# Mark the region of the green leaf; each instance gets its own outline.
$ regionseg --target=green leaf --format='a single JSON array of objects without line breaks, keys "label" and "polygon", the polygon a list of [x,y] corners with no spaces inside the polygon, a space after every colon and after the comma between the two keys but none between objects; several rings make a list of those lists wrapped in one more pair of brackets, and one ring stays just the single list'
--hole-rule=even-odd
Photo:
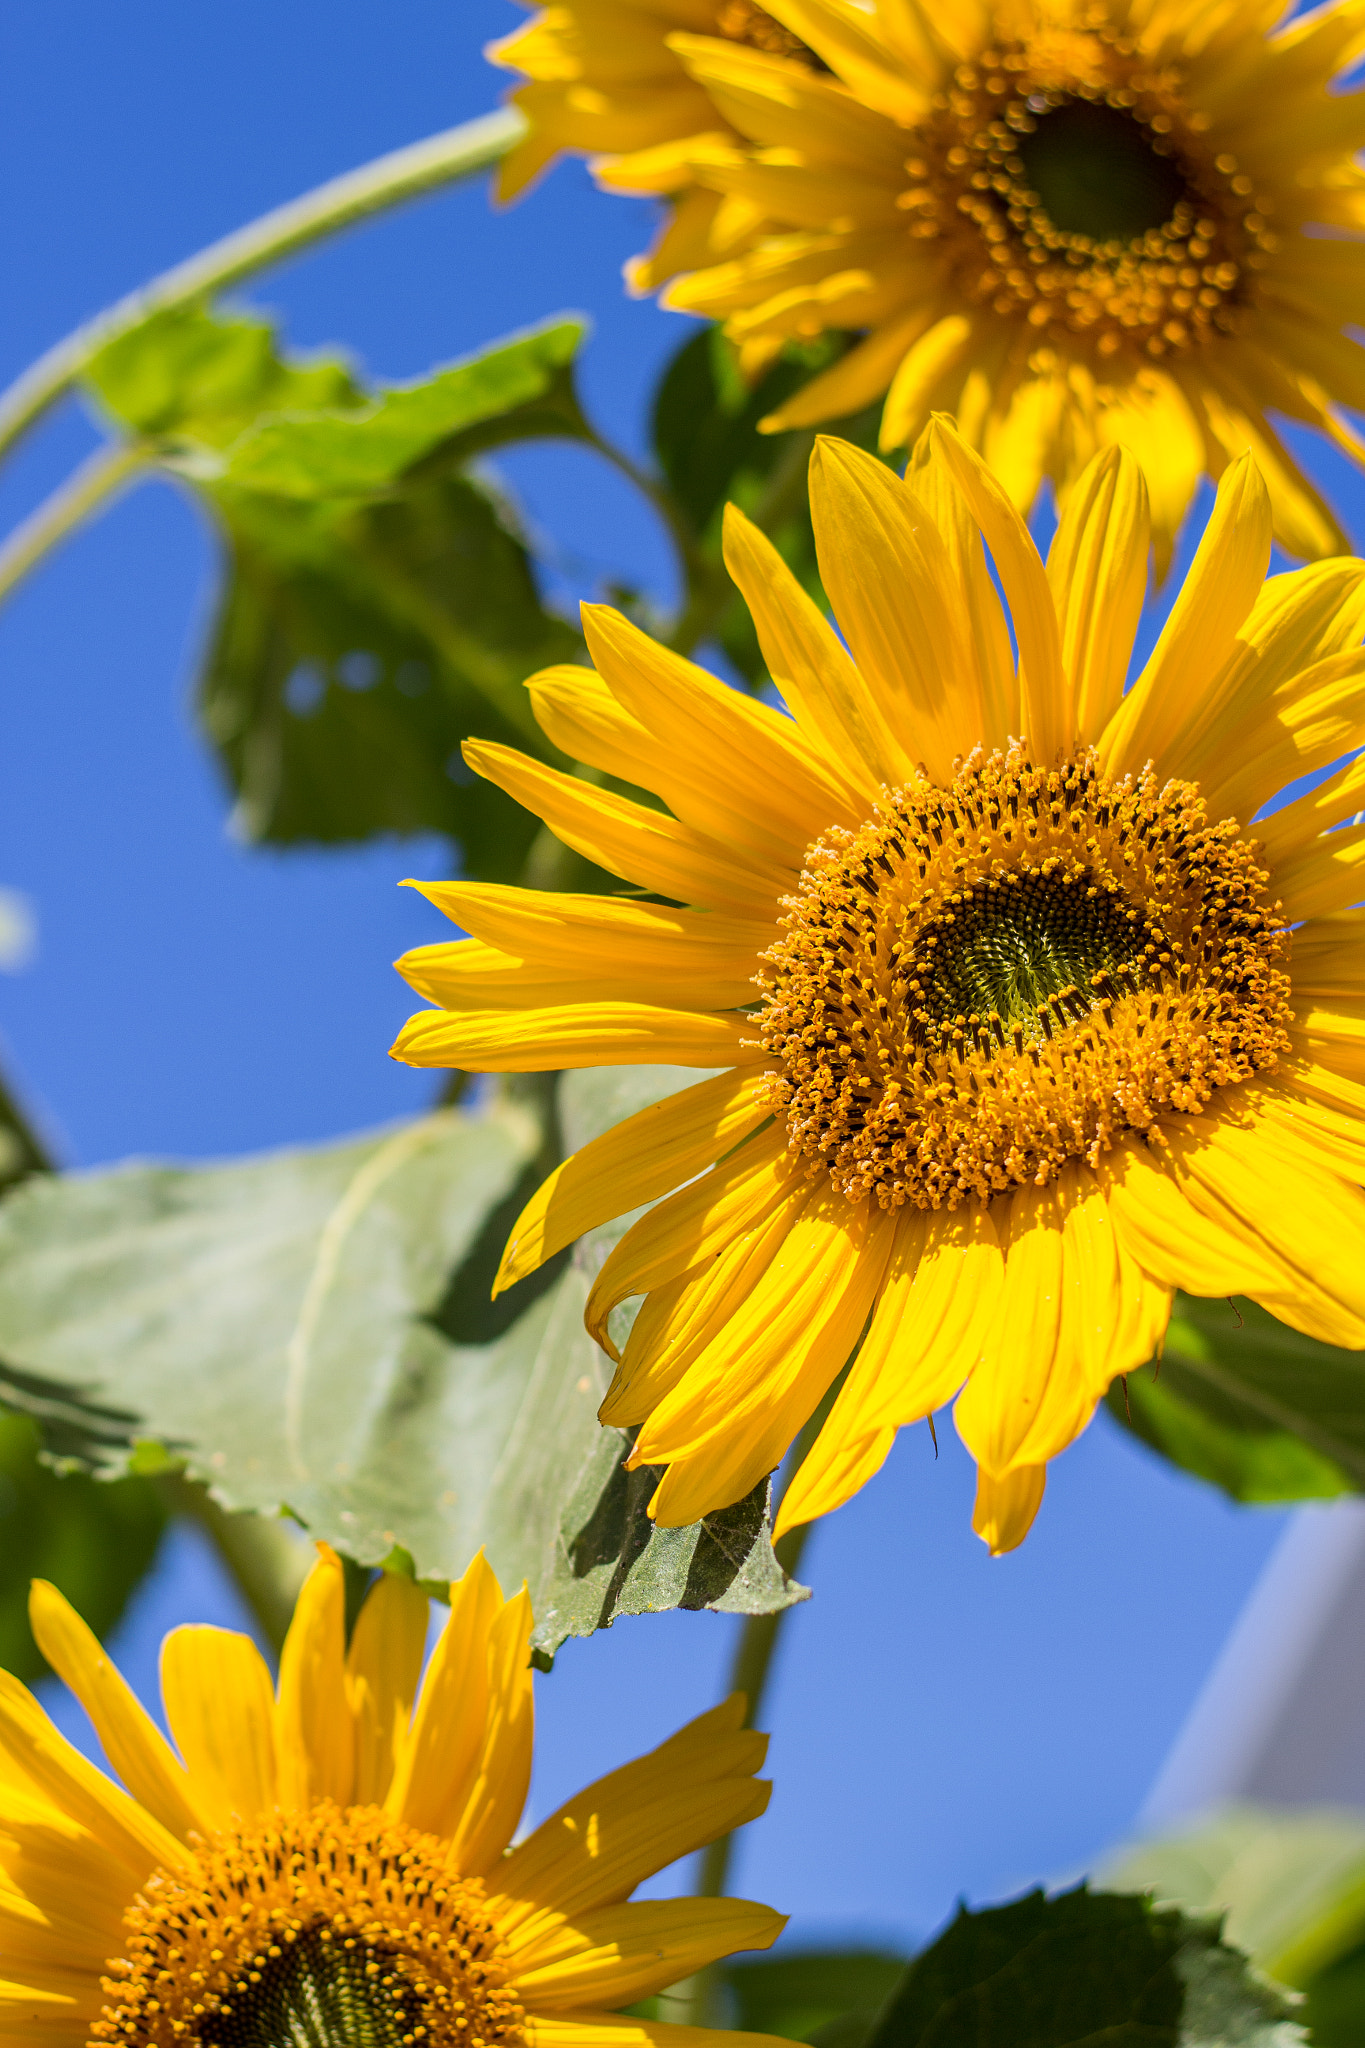
[{"label": "green leaf", "polygon": [[[543,1132],[528,1106],[503,1098],[478,1116],[452,1109],[350,1142],[201,1169],[154,1166],[27,1183],[0,1207],[0,1394],[39,1417],[65,1451],[109,1475],[144,1466],[158,1445],[230,1508],[294,1512],[314,1532],[365,1565],[401,1546],[423,1579],[451,1579],[483,1545],[506,1587],[531,1584],[541,1654],[622,1614],[688,1605],[766,1612],[805,1595],[783,1577],[770,1548],[765,1489],[695,1529],[656,1532],[641,1511],[650,1480],[620,1473],[628,1442],[595,1419],[608,1373],[581,1320],[591,1278],[616,1230],[595,1234],[565,1260],[490,1304],[487,1287],[509,1227],[544,1169]],[[573,1145],[621,1114],[698,1077],[689,1071],[635,1070],[570,1078],[563,1115]]]},{"label": "green leaf", "polygon": [[117,1623],[128,1598],[153,1563],[167,1516],[159,1494],[147,1480],[133,1476],[105,1486],[80,1473],[59,1474],[40,1460],[40,1433],[32,1417],[0,1413],[0,1666],[28,1683],[49,1672],[29,1627],[27,1608],[30,1580],[38,1576],[54,1583],[101,1638]]},{"label": "green leaf", "polygon": [[1107,1398],[1111,1412],[1153,1448],[1240,1500],[1263,1502],[1320,1498],[1365,1489],[1365,1353],[1337,1349],[1299,1334],[1251,1302],[1193,1298],[1179,1296],[1159,1366],[1115,1385]]},{"label": "green leaf", "polygon": [[[658,465],[713,577],[715,606],[704,637],[715,639],[746,680],[757,684],[767,674],[749,613],[726,576],[721,559],[721,520],[727,500],[736,503],[762,526],[803,585],[823,607],[825,601],[817,570],[805,479],[813,436],[804,432],[764,435],[758,423],[819,370],[828,366],[847,345],[843,337],[830,336],[815,344],[791,344],[752,387],[744,381],[734,349],[717,326],[706,326],[689,338],[673,357],[657,390],[651,426]],[[875,447],[879,406],[827,429],[867,447]]]},{"label": "green leaf", "polygon": [[1363,1945],[1337,1961],[1312,1980],[1307,1990],[1302,2016],[1314,2048],[1358,2048],[1365,2039],[1365,1949]]},{"label": "green leaf", "polygon": [[1156,1910],[1147,1898],[1078,1888],[1048,1898],[1040,1889],[1004,1906],[973,1912],[963,1907],[944,1933],[910,1965],[870,2038],[867,2048],[1285,2048],[1305,2038],[1282,1994],[1255,1978],[1241,1955],[1221,1942],[1216,1922],[1195,1922],[1174,1909]]},{"label": "green leaf", "polygon": [[877,1950],[814,1950],[801,1953],[727,1961],[717,1970],[728,2005],[727,2020],[736,2028],[815,2044],[815,2048],[860,2048],[875,2022],[878,2012],[904,1975],[905,1957]]},{"label": "green leaf", "polygon": [[385,390],[362,410],[306,415],[293,407],[287,416],[261,419],[235,443],[225,459],[224,476],[238,487],[308,501],[383,495],[420,468],[426,473],[467,463],[473,456],[512,442],[544,437],[592,439],[573,384],[573,363],[585,332],[581,322],[560,320],[512,338],[416,384]]},{"label": "green leaf", "polygon": [[522,745],[543,758],[556,758],[533,720],[522,682],[535,669],[582,655],[577,632],[541,605],[532,564],[511,510],[467,465],[486,450],[531,437],[589,437],[572,382],[582,324],[562,320],[503,342],[412,385],[365,393],[340,363],[292,364],[281,357],[268,324],[191,309],[156,316],[97,357],[89,378],[103,408],[149,441],[160,462],[198,495],[224,540],[223,586],[198,685],[201,716],[237,796],[237,826],[245,838],[276,843],[341,843],[383,832],[439,831],[461,841],[465,872],[500,881],[515,877],[538,826],[516,803],[466,769],[459,747],[469,736]]},{"label": "green leaf", "polygon": [[286,364],[278,355],[272,326],[256,317],[211,314],[200,305],[160,310],[98,351],[85,368],[85,381],[105,413],[137,435],[178,446],[222,449],[261,415],[290,409],[337,409],[362,405],[364,397],[344,362],[321,356]]}]

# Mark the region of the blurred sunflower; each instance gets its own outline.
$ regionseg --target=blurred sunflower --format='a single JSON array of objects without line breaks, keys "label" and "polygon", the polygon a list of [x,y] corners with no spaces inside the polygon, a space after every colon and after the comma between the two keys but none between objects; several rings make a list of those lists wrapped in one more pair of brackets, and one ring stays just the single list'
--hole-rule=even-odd
[{"label": "blurred sunflower", "polygon": [[825,61],[829,75],[706,35],[673,35],[669,45],[751,148],[712,144],[693,155],[694,174],[767,215],[775,227],[750,248],[674,283],[665,303],[722,319],[741,348],[759,353],[833,327],[863,336],[856,347],[769,418],[773,430],[839,418],[885,395],[882,446],[911,446],[933,409],[950,410],[1024,511],[1046,477],[1064,498],[1098,448],[1117,441],[1138,454],[1150,489],[1159,566],[1200,479],[1250,448],[1269,486],[1278,539],[1306,558],[1343,551],[1339,526],[1270,425],[1268,410],[1323,431],[1355,461],[1365,447],[1339,408],[1365,408],[1365,355],[1343,331],[1365,304],[1365,174],[1355,157],[1365,138],[1365,95],[1337,85],[1365,48],[1365,18],[1355,0],[1337,0],[1270,32],[1283,6],[1248,0],[1210,7],[1183,0],[1012,0],[1009,5],[924,7],[916,0],[771,0],[771,12]]},{"label": "blurred sunflower", "polygon": [[598,183],[621,192],[665,196],[669,202],[667,223],[653,249],[627,267],[628,280],[640,292],[655,289],[676,273],[727,258],[748,244],[764,224],[763,210],[742,196],[728,196],[696,182],[691,162],[698,148],[733,145],[741,140],[702,86],[694,81],[668,43],[672,33],[688,30],[822,71],[825,64],[756,0],[551,0],[523,29],[486,47],[488,58],[528,79],[509,96],[527,118],[530,132],[498,168],[497,191],[502,200],[512,199],[563,150],[587,153]]},{"label": "blurred sunflower", "polygon": [[[774,1467],[856,1349],[856,1360],[781,1507],[779,1529],[836,1509],[882,1464],[897,1429],[958,1397],[956,1425],[979,1464],[975,1527],[996,1550],[1021,1541],[1041,1501],[1046,1463],[1082,1431],[1111,1380],[1151,1357],[1167,1324],[1171,1289],[1250,1295],[1293,1326],[1341,1346],[1365,1341],[1365,911],[1363,759],[1246,830],[1278,790],[1365,744],[1365,564],[1343,558],[1264,581],[1272,542],[1269,497],[1249,456],[1230,466],[1195,561],[1151,658],[1126,696],[1124,682],[1145,589],[1150,523],[1140,469],[1125,450],[1100,455],[1073,492],[1045,567],[1001,487],[949,424],[933,424],[905,481],[845,442],[817,441],[810,486],[819,569],[841,631],[834,631],[763,536],[730,507],[725,549],[791,718],[728,689],[603,606],[583,612],[596,670],[551,668],[529,683],[538,721],[557,745],[595,770],[658,792],[663,813],[494,745],[469,743],[466,758],[580,851],[646,892],[636,899],[548,894],[464,882],[418,887],[474,937],[409,953],[399,969],[437,1008],[411,1018],[394,1051],[411,1064],[512,1071],[652,1061],[724,1070],[614,1128],[559,1168],[515,1224],[498,1281],[508,1286],[591,1226],[653,1201],[608,1257],[588,1301],[588,1325],[620,1363],[601,1418],[638,1429],[635,1463],[666,1466],[651,1512],[672,1526],[739,1499]],[[645,1297],[621,1354],[607,1318],[635,1295]],[[985,535],[1011,611],[1020,666],[981,543]]]},{"label": "blurred sunflower", "polygon": [[728,1899],[626,1902],[635,1885],[668,1862],[763,1811],[769,1787],[753,1780],[766,1740],[742,1729],[741,1697],[694,1721],[654,1752],[597,1782],[508,1852],[526,1794],[533,1739],[527,1596],[506,1602],[482,1557],[452,1589],[451,1612],[419,1692],[429,1603],[412,1583],[384,1575],[367,1596],[347,1649],[341,1562],[324,1548],[299,1601],[281,1661],[278,1699],[263,1660],[248,1637],[212,1627],[180,1627],[162,1645],[162,1697],[176,1749],[167,1744],[83,1623],[52,1586],[34,1583],[30,1612],[41,1649],[84,1704],[126,1792],[67,1745],[25,1687],[0,1672],[0,1745],[4,1766],[0,1909],[6,1955],[0,2026],[10,2041],[178,2048],[356,2048],[499,2048],[700,2048],[705,2031],[628,2018],[609,2009],[638,2000],[739,1947],[768,1946],[784,1924],[770,1909]]}]

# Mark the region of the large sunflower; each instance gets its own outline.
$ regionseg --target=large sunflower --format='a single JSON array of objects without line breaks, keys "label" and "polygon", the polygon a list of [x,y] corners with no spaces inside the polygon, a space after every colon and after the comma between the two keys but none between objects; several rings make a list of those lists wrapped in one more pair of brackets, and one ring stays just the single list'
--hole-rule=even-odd
[{"label": "large sunflower", "polygon": [[[738,1696],[576,1797],[508,1852],[526,1794],[533,1739],[526,1594],[506,1603],[481,1557],[452,1591],[451,1613],[419,1691],[429,1603],[411,1582],[383,1576],[365,1600],[347,1649],[341,1563],[326,1550],[303,1590],[282,1656],[278,1696],[250,1639],[208,1626],[177,1628],[162,1646],[162,1691],[172,1750],[75,1613],[52,1587],[35,1582],[30,1613],[41,1649],[82,1701],[126,1792],[67,1745],[22,1684],[0,1672],[1,2031],[9,2043],[150,2048],[632,2048],[705,2048],[707,2032],[614,2013],[736,1948],[769,1946],[784,1922],[767,1908],[731,1900],[626,1901],[637,1883],[672,1860],[764,1810],[768,1787],[753,1780],[766,1740],[743,1729]],[[725,2036],[761,2048],[768,2036]]]},{"label": "large sunflower", "polygon": [[599,183],[618,191],[667,197],[667,222],[653,250],[627,267],[636,290],[650,291],[680,271],[723,260],[748,244],[764,224],[763,210],[741,195],[730,197],[697,182],[692,166],[694,154],[743,141],[669,46],[669,35],[687,30],[743,47],[768,51],[800,65],[824,71],[823,62],[755,0],[554,0],[519,31],[485,47],[491,61],[522,73],[528,81],[509,95],[529,121],[529,133],[498,167],[498,196],[512,199],[561,151],[587,153]]},{"label": "large sunflower", "polygon": [[1012,0],[1005,6],[887,0],[771,0],[772,12],[826,61],[832,76],[708,38],[674,36],[672,46],[752,149],[713,147],[704,177],[781,225],[742,254],[675,283],[667,303],[727,320],[730,335],[750,349],[835,328],[862,333],[860,345],[772,416],[773,428],[839,418],[884,394],[883,446],[910,446],[934,408],[951,411],[1024,510],[1046,476],[1066,495],[1097,449],[1117,441],[1144,463],[1161,561],[1200,478],[1250,448],[1269,487],[1279,539],[1308,558],[1343,550],[1336,522],[1269,424],[1268,411],[1322,429],[1356,461],[1365,448],[1338,408],[1365,406],[1365,355],[1343,332],[1365,305],[1365,176],[1354,155],[1365,139],[1365,95],[1333,88],[1365,46],[1365,18],[1355,0],[1339,0],[1268,34],[1283,9],[1275,0]]},{"label": "large sunflower", "polygon": [[[602,1419],[638,1429],[635,1462],[668,1466],[652,1505],[661,1524],[685,1523],[740,1497],[774,1467],[862,1339],[855,1362],[780,1511],[782,1528],[837,1508],[882,1464],[897,1429],[949,1401],[980,1470],[975,1525],[997,1550],[1021,1541],[1041,1500],[1046,1463],[1082,1430],[1111,1380],[1153,1356],[1175,1288],[1250,1295],[1294,1326],[1342,1346],[1365,1343],[1365,978],[1365,826],[1365,761],[1246,830],[1283,786],[1365,744],[1365,562],[1341,559],[1268,580],[1270,501],[1251,457],[1231,465],[1185,586],[1143,674],[1123,693],[1146,577],[1150,523],[1140,469],[1124,449],[1098,456],[1068,501],[1046,567],[999,485],[949,424],[932,424],[905,481],[845,442],[817,442],[810,494],[819,562],[841,639],[759,532],[730,507],[726,551],[791,719],[726,688],[604,607],[584,608],[596,670],[552,668],[529,683],[539,722],[566,753],[659,794],[671,817],[492,745],[470,743],[466,758],[580,850],[646,892],[636,899],[553,895],[463,882],[425,889],[473,938],[408,954],[399,967],[439,1008],[411,1018],[394,1051],[407,1062],[512,1071],[641,1060],[726,1069],[590,1143],[542,1187],[513,1230],[498,1284],[513,1282],[591,1225],[654,1200],[608,1258],[589,1299],[588,1325],[613,1354],[612,1308],[643,1294]],[[1011,611],[1020,666],[980,541],[984,533]]]}]

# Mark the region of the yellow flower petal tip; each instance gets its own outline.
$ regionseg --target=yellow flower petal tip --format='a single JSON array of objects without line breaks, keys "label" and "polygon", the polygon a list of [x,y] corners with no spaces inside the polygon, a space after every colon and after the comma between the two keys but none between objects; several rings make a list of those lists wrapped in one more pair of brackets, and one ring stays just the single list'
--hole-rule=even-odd
[{"label": "yellow flower petal tip", "polygon": [[[1150,499],[1135,455],[1107,447],[1078,478],[1044,563],[1014,505],[960,427],[935,418],[901,479],[864,450],[822,437],[811,460],[811,519],[837,632],[754,524],[730,508],[724,550],[789,715],[725,687],[603,607],[586,617],[596,667],[532,678],[531,699],[553,742],[594,769],[657,794],[657,809],[490,747],[491,771],[562,836],[655,899],[588,897],[450,883],[428,891],[472,935],[405,973],[437,1003],[408,1026],[409,1059],[499,1069],[691,1061],[709,1075],[608,1131],[553,1172],[514,1225],[497,1284],[512,1284],[596,1225],[642,1207],[590,1286],[585,1322],[616,1366],[601,1418],[636,1433],[632,1464],[664,1469],[649,1509],[659,1527],[681,1526],[745,1497],[773,1471],[847,1365],[847,1376],[780,1508],[782,1530],[837,1510],[878,1472],[899,1428],[949,1405],[984,1479],[976,1526],[996,1551],[1020,1542],[1038,1506],[1045,1466],[1083,1431],[1110,1382],[1154,1357],[1178,1286],[1200,1295],[1246,1294],[1309,1335],[1365,1348],[1365,911],[1365,765],[1339,767],[1365,745],[1365,563],[1341,558],[1267,580],[1272,505],[1254,457],[1230,462],[1193,564],[1143,672],[1125,688],[1148,572]],[[1261,815],[1284,786],[1324,772],[1312,794]]]},{"label": "yellow flower petal tip", "polygon": [[1042,1502],[1046,1479],[1046,1466],[1026,1466],[998,1479],[979,1470],[972,1526],[994,1558],[1018,1548],[1031,1528]]},{"label": "yellow flower petal tip", "polygon": [[[694,153],[692,174],[710,202],[707,246],[691,259],[683,236],[658,270],[667,305],[720,320],[742,353],[827,334],[845,350],[763,423],[769,431],[836,421],[882,400],[881,447],[909,449],[934,411],[954,414],[1022,511],[1048,478],[1063,505],[1095,452],[1111,443],[1129,446],[1146,471],[1159,572],[1201,479],[1250,449],[1264,472],[1282,545],[1307,559],[1342,551],[1341,528],[1271,424],[1277,415],[1316,427],[1356,462],[1365,447],[1346,415],[1365,404],[1365,357],[1354,335],[1365,285],[1365,96],[1341,88],[1362,52],[1356,0],[1331,0],[1307,18],[1236,6],[1219,15],[1119,0],[1100,13],[1073,0],[1022,0],[1007,10],[952,4],[942,24],[909,26],[903,0],[782,0],[781,20],[810,53],[803,65],[773,60],[754,33],[726,42],[723,24],[671,41],[676,60],[739,141],[725,153]],[[602,0],[566,0],[543,47],[585,49]],[[745,231],[721,248],[724,208],[741,214]],[[651,103],[661,112],[672,88],[656,68]]]},{"label": "yellow flower petal tip", "polygon": [[512,1849],[531,1763],[530,1603],[524,1591],[506,1603],[482,1553],[452,1588],[450,1616],[419,1687],[429,1603],[412,1581],[383,1574],[369,1592],[346,1645],[340,1559],[322,1544],[285,1643],[278,1696],[250,1639],[214,1627],[177,1629],[163,1649],[163,1696],[174,1748],[133,1697],[85,1625],[53,1587],[35,1582],[31,1610],[45,1650],[87,1709],[129,1790],[123,1791],[69,1746],[17,1681],[0,1683],[0,1749],[16,1793],[4,1819],[11,1946],[0,2002],[14,2035],[144,2048],[310,2040],[320,2048],[401,2048],[415,2038],[437,2048],[530,2048],[559,2036],[595,2048],[629,2034],[664,2048],[670,2033],[616,2012],[738,1950],[768,1948],[786,1922],[768,1907],[734,1899],[628,1900],[638,1882],[762,1811],[768,1788],[754,1778],[765,1748],[730,1701],[584,1792]]}]

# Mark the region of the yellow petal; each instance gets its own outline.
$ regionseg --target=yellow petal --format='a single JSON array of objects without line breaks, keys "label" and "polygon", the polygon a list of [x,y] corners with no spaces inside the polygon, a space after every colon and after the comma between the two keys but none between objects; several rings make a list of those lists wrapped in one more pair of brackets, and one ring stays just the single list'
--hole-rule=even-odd
[{"label": "yellow petal", "polygon": [[1194,708],[1202,706],[1203,693],[1234,650],[1234,641],[1261,590],[1270,556],[1271,524],[1269,498],[1254,462],[1246,455],[1229,467],[1219,486],[1216,502],[1188,575],[1147,665],[1107,726],[1098,746],[1105,773],[1116,775],[1139,771],[1150,758],[1161,776],[1183,772],[1178,740]]},{"label": "yellow petal", "polygon": [[725,561],[750,610],[769,671],[802,730],[815,744],[824,746],[852,789],[869,809],[881,783],[898,781],[906,764],[904,752],[832,628],[767,537],[733,504],[726,506],[724,525]]},{"label": "yellow petal", "polygon": [[[525,2032],[529,2048],[715,2048],[716,2031],[710,2028],[635,2018],[609,2012],[582,2011],[546,2017],[528,2015]],[[726,2029],[726,2048],[791,2048],[791,2044],[765,2034]]]},{"label": "yellow petal", "polygon": [[737,1235],[755,1226],[805,1186],[787,1153],[785,1130],[768,1130],[746,1141],[712,1170],[657,1205],[631,1227],[606,1260],[594,1284],[585,1309],[585,1326],[614,1359],[620,1357],[606,1331],[610,1310],[633,1294],[648,1292],[718,1254]]},{"label": "yellow petal", "polygon": [[948,466],[982,532],[995,563],[1010,611],[1018,646],[1021,717],[1033,760],[1047,766],[1069,749],[1075,736],[1073,710],[1061,663],[1061,646],[1056,609],[1043,567],[1026,526],[997,481],[950,420],[938,416],[931,427],[931,448]]},{"label": "yellow petal", "polygon": [[653,1201],[696,1175],[766,1120],[770,1112],[755,1096],[761,1075],[725,1072],[626,1118],[558,1166],[529,1201],[511,1230],[494,1286],[495,1295],[534,1270],[582,1233],[632,1208]]},{"label": "yellow petal", "polygon": [[600,1779],[564,1804],[498,1866],[496,1894],[488,1905],[512,1956],[530,1952],[561,1919],[624,1901],[638,1884],[672,1862],[763,1812],[771,1787],[753,1777],[766,1754],[767,1738],[742,1727],[746,1703],[740,1693],[693,1721],[649,1754]]},{"label": "yellow petal", "polygon": [[181,1841],[205,1823],[187,1774],[95,1636],[56,1587],[43,1580],[32,1581],[28,1611],[35,1639],[43,1655],[85,1708],[111,1764],[135,1798]]},{"label": "yellow petal", "polygon": [[[859,825],[861,815],[847,811],[843,789],[790,719],[722,684],[697,666],[659,645],[608,606],[582,606],[584,633],[597,668],[619,702],[648,728],[675,762],[669,805],[686,822],[729,844],[750,847],[760,861],[800,866],[806,848],[832,824]],[[727,765],[723,778],[715,774],[718,759]]]},{"label": "yellow petal", "polygon": [[429,1616],[429,1599],[415,1583],[401,1573],[384,1572],[368,1592],[357,1617],[347,1655],[346,1680],[356,1731],[355,1801],[359,1804],[383,1804],[392,1780],[397,1754],[405,1741],[424,1656]]},{"label": "yellow petal", "polygon": [[805,384],[760,422],[760,431],[770,433],[837,420],[861,410],[885,392],[904,356],[933,319],[934,303],[918,299],[908,307],[898,306],[835,363]]},{"label": "yellow petal", "polygon": [[672,960],[656,965],[648,943],[637,950],[624,938],[613,953],[605,944],[596,959],[587,952],[572,969],[544,960],[525,960],[472,937],[415,948],[395,962],[396,969],[421,996],[453,1011],[520,1011],[607,1001],[701,1011],[732,1009],[753,1001],[757,947],[739,953],[678,943]]},{"label": "yellow petal", "polygon": [[821,576],[839,625],[887,728],[902,742],[908,769],[922,761],[935,781],[951,782],[954,758],[976,743],[983,725],[982,689],[974,658],[949,599],[953,575],[943,540],[893,471],[851,444],[820,436],[810,465],[811,511]]},{"label": "yellow petal", "polygon": [[858,1421],[863,1431],[914,1422],[946,1403],[970,1375],[993,1323],[1004,1278],[1004,1260],[995,1222],[995,1207],[972,1206],[950,1211],[903,1209],[886,1279],[853,1372],[869,1379]]},{"label": "yellow petal", "polygon": [[918,438],[904,480],[942,537],[954,572],[954,597],[975,648],[982,689],[982,743],[987,749],[1006,748],[1020,729],[1019,687],[1009,630],[995,585],[986,564],[980,531],[948,469],[933,456],[932,437],[926,432]]},{"label": "yellow petal", "polygon": [[633,1063],[714,1067],[756,1063],[767,1057],[752,1035],[755,1026],[745,1014],[734,1011],[695,1014],[630,1001],[559,1004],[550,1008],[478,1011],[462,1015],[441,1009],[419,1012],[407,1021],[390,1051],[393,1058],[418,1067],[453,1067],[482,1072],[527,1072]]},{"label": "yellow petal", "polygon": [[791,1529],[832,1513],[852,1498],[882,1467],[898,1432],[889,1426],[861,1436],[851,1434],[838,1413],[838,1401],[813,1446],[783,1494],[774,1530],[775,1540]]},{"label": "yellow petal", "polygon": [[112,1782],[60,1735],[31,1694],[11,1675],[0,1670],[0,1762],[76,1824],[119,1864],[134,1890],[157,1864],[174,1871],[185,1866],[188,1852],[154,1816]]},{"label": "yellow petal", "polygon": [[529,1596],[524,1587],[495,1618],[488,1645],[488,1701],[483,1741],[460,1816],[451,1834],[450,1865],[462,1874],[486,1876],[495,1869],[521,1817],[530,1783],[534,1729],[530,1640],[533,1618]]},{"label": "yellow petal", "polygon": [[256,1645],[247,1636],[215,1627],[181,1626],[166,1636],[161,1650],[161,1687],[168,1725],[189,1770],[196,1796],[215,1828],[255,1819],[275,1809],[279,1788],[276,1752],[275,1703],[271,1675]]},{"label": "yellow petal", "polygon": [[746,921],[610,896],[565,894],[488,882],[408,882],[465,931],[511,955],[572,970],[585,954],[628,950],[632,959],[653,971],[666,970],[670,960],[682,959],[694,973],[712,970],[741,952],[759,952],[772,942],[773,922]]},{"label": "yellow petal", "polygon": [[979,1469],[972,1521],[973,1530],[986,1544],[992,1556],[1006,1554],[1019,1546],[1027,1535],[1041,1505],[1046,1481],[1046,1465],[1017,1467],[1002,1478],[995,1478]]},{"label": "yellow petal", "polygon": [[1061,623],[1063,666],[1072,686],[1077,736],[1084,745],[1095,744],[1122,699],[1133,644],[1146,593],[1150,531],[1147,492],[1139,461],[1124,449],[1111,448],[1095,458],[1069,493],[1047,561],[1047,573]]},{"label": "yellow petal", "polygon": [[639,2000],[680,1981],[711,1962],[743,1950],[768,1949],[786,1924],[786,1917],[765,1906],[728,1898],[685,1898],[618,1904],[565,1921],[553,1933],[549,1929],[531,1951],[522,1951],[510,1986],[518,2000],[539,2016],[591,2005],[618,2007]]},{"label": "yellow petal", "polygon": [[422,1830],[448,1836],[461,1818],[486,1735],[489,1703],[489,1643],[503,1604],[497,1580],[481,1550],[460,1580],[452,1584],[450,1614],[431,1657],[406,1740],[401,1740],[394,1773],[384,1804],[388,1814]]},{"label": "yellow petal", "polygon": [[797,1195],[777,1207],[752,1229],[739,1231],[723,1249],[685,1275],[652,1291],[642,1304],[630,1332],[622,1359],[598,1416],[604,1424],[626,1428],[642,1423],[724,1328],[767,1271],[809,1198]]},{"label": "yellow petal", "polygon": [[344,1575],[340,1558],[326,1544],[318,1544],[318,1558],[300,1592],[281,1654],[277,1713],[279,1798],[285,1809],[301,1809],[328,1797],[343,1806],[351,1802],[355,1767],[355,1733],[345,1685]]},{"label": "yellow petal", "polygon": [[464,752],[470,766],[505,790],[546,822],[561,840],[600,865],[653,892],[734,915],[769,919],[792,881],[788,871],[756,864],[665,816],[491,743],[466,742]]},{"label": "yellow petal", "polygon": [[957,367],[971,349],[974,336],[973,322],[965,313],[946,313],[915,339],[900,360],[888,389],[878,441],[884,452],[910,446],[919,435],[943,378]]},{"label": "yellow petal", "polygon": [[1141,463],[1148,491],[1157,582],[1163,582],[1169,570],[1175,541],[1205,470],[1205,445],[1199,424],[1179,386],[1165,374],[1144,366],[1127,384],[1104,388],[1095,412],[1095,435],[1102,444],[1126,448]]},{"label": "yellow petal", "polygon": [[660,1527],[683,1526],[746,1496],[780,1461],[794,1438],[852,1352],[882,1278],[895,1228],[895,1217],[879,1210],[840,1220],[834,1207],[849,1208],[837,1194],[812,1200],[742,1304],[674,1388],[664,1395],[640,1430],[630,1463],[668,1463],[668,1470],[650,1502],[650,1515]]}]

